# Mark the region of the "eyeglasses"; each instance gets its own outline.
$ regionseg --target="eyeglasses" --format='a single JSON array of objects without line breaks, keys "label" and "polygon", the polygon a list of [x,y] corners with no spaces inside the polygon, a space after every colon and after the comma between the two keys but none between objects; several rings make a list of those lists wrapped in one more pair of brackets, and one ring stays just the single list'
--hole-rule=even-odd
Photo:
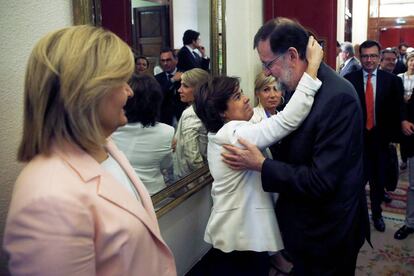
[{"label": "eyeglasses", "polygon": [[379,55],[377,54],[368,54],[370,55],[366,54],[363,54],[359,56],[364,59],[372,58],[370,59],[375,59],[379,57]]},{"label": "eyeglasses", "polygon": [[262,62],[262,66],[263,68],[268,70],[270,71],[272,67],[277,60],[283,56],[283,54],[282,54],[278,56],[272,60],[266,63]]}]

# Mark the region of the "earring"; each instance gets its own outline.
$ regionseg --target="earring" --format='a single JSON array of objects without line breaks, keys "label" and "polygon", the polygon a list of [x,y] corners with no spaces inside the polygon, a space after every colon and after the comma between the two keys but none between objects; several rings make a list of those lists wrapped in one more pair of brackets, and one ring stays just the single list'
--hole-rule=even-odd
[{"label": "earring", "polygon": [[281,105],[283,105],[285,101],[284,97],[282,95],[281,97]]}]

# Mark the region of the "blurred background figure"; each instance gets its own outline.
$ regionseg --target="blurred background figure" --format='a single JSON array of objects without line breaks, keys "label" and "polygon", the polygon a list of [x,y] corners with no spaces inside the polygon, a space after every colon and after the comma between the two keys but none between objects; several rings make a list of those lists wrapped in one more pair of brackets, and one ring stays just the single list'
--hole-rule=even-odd
[{"label": "blurred background figure", "polygon": [[185,30],[183,37],[183,46],[178,53],[178,62],[177,66],[179,71],[184,72],[194,68],[199,68],[203,69],[207,71],[209,70],[209,66],[210,60],[206,55],[204,46],[201,45],[200,33],[196,31],[192,30]]},{"label": "blurred background figure", "polygon": [[407,49],[409,46],[408,44],[403,42],[398,45],[398,58],[394,72],[394,74],[398,74],[403,73],[407,71],[406,60]]},{"label": "blurred background figure", "polygon": [[177,56],[175,55],[175,51],[170,48],[163,48],[160,52],[160,56],[159,61],[163,71],[155,76],[156,79],[161,86],[163,95],[163,101],[161,107],[161,113],[160,122],[176,127],[177,123],[180,118],[182,113],[188,105],[180,100],[180,96],[178,90],[181,84],[181,78],[182,72],[177,70]]},{"label": "blurred background figure", "polygon": [[25,83],[24,127],[17,160],[27,163],[16,181],[5,229],[4,248],[9,258],[8,266],[12,275],[176,275],[176,269],[173,255],[162,238],[150,196],[124,155],[108,137],[119,127],[128,123],[123,108],[133,93],[127,82],[134,70],[134,60],[130,47],[114,34],[104,29],[90,26],[73,26],[47,34],[35,46],[28,61]]},{"label": "blurred background figure", "polygon": [[[403,73],[397,75],[402,79],[404,87],[404,104],[407,106],[412,97],[412,93],[414,92],[414,52],[412,52],[407,55],[406,62],[405,66],[407,67],[407,71]],[[403,138],[400,144],[400,152],[401,160],[400,169],[404,171],[407,167],[407,150],[410,146],[408,144],[411,140],[403,136]]]},{"label": "blurred background figure", "polygon": [[128,124],[118,129],[112,136],[112,138],[120,150],[123,151],[130,162],[136,173],[152,195],[166,187],[163,172],[164,170],[167,181],[172,173],[172,142],[174,134],[174,128],[163,123],[158,123],[162,98],[162,93],[160,85],[153,77],[145,75],[133,75],[129,83],[135,95],[128,100],[125,109],[128,120]]},{"label": "blurred background figure", "polygon": [[208,72],[199,68],[195,68],[185,72],[181,76],[181,85],[178,91],[180,95],[181,101],[189,105],[184,111],[178,123],[173,143],[174,153],[173,157],[174,173],[177,178],[181,178],[187,175],[194,170],[203,166],[206,161],[207,139],[207,132],[204,126],[196,114],[193,107],[194,95],[197,87],[208,81],[210,77]]},{"label": "blurred background figure", "polygon": [[341,50],[340,57],[343,62],[340,67],[340,71],[339,72],[340,76],[344,76],[347,74],[358,70],[361,69],[361,65],[360,65],[358,60],[354,57],[354,48],[351,42],[345,42],[341,44]]},{"label": "blurred background figure", "polygon": [[135,61],[136,68],[135,73],[139,75],[144,74],[149,74],[148,67],[149,69],[149,60],[144,56],[140,56],[136,58]]},{"label": "blurred background figure", "polygon": [[398,54],[396,49],[394,48],[386,48],[382,50],[380,56],[380,69],[386,71],[390,73],[393,73],[394,70],[396,65]]}]

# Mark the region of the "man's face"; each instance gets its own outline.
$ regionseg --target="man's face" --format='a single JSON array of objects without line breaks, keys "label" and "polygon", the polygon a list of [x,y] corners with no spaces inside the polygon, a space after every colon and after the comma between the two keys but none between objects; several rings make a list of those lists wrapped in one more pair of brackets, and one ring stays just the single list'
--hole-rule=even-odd
[{"label": "man's face", "polygon": [[172,53],[173,52],[165,52],[160,54],[160,65],[162,69],[166,72],[170,73],[171,72],[175,69],[177,62]]},{"label": "man's face", "polygon": [[406,55],[407,47],[403,46],[401,46],[401,48],[399,50],[401,56],[402,56]]},{"label": "man's face", "polygon": [[340,55],[341,60],[346,61],[348,59],[349,55],[350,54],[346,51],[342,51],[341,50]]},{"label": "man's face", "polygon": [[392,53],[384,53],[383,56],[381,63],[380,62],[381,69],[391,73],[394,69],[396,65],[396,55]]},{"label": "man's face", "polygon": [[378,47],[374,46],[373,46],[369,48],[361,48],[361,55],[360,53],[361,63],[363,68],[366,72],[371,73],[378,67],[380,59],[379,56],[379,51]]},{"label": "man's face", "polygon": [[285,54],[275,55],[272,51],[270,45],[269,39],[258,42],[257,52],[258,50],[259,57],[263,65],[264,72],[267,76],[271,75],[278,79],[279,84],[283,88],[291,91],[295,90],[297,84],[294,80],[296,79],[293,71],[285,57]]}]

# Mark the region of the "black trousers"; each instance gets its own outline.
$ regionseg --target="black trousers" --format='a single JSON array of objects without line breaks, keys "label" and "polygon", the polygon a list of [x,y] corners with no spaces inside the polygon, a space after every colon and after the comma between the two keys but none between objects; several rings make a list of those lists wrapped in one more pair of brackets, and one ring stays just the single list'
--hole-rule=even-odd
[{"label": "black trousers", "polygon": [[370,194],[372,217],[374,218],[378,218],[382,216],[382,210],[381,206],[383,198],[386,178],[385,174],[387,169],[388,159],[390,158],[389,154],[388,143],[382,141],[378,136],[374,130],[368,132],[366,136],[365,147],[365,158],[364,167],[366,179],[369,183],[370,187]]},{"label": "black trousers", "polygon": [[203,272],[198,272],[196,276],[268,276],[270,267],[270,260],[268,252],[240,251],[234,251],[226,253],[214,248],[210,250],[208,264],[204,266]]}]

